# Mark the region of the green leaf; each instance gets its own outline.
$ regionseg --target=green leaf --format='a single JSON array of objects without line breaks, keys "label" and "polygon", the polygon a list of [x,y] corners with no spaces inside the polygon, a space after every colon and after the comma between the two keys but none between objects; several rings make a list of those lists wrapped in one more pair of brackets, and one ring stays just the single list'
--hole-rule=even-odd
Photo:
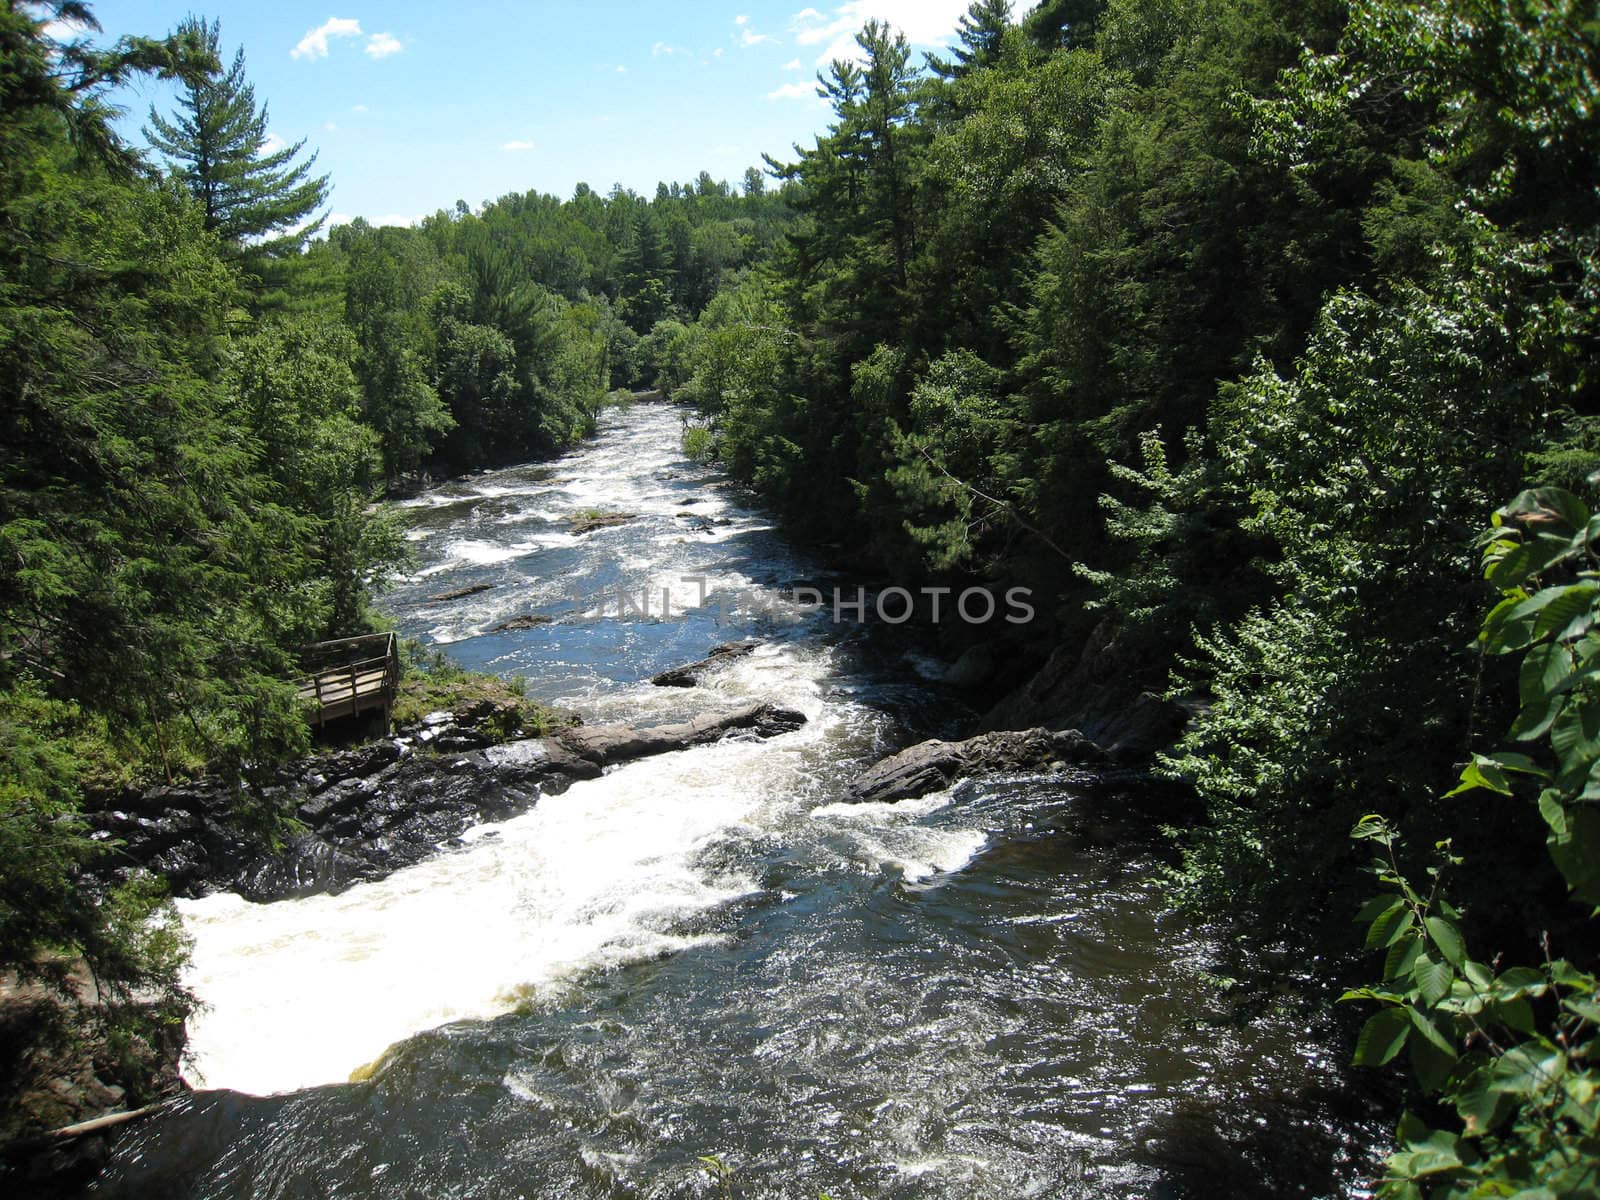
[{"label": "green leaf", "polygon": [[1484,756],[1474,756],[1473,761],[1460,774],[1461,783],[1445,796],[1449,798],[1479,788],[1487,789],[1502,795],[1511,795],[1512,791],[1501,767],[1497,762]]},{"label": "green leaf", "polygon": [[1442,1049],[1427,1035],[1409,1038],[1407,1051],[1414,1074],[1425,1092],[1433,1093],[1442,1090],[1456,1066],[1457,1056],[1453,1050]]},{"label": "green leaf", "polygon": [[1490,1086],[1492,1090],[1509,1095],[1527,1098],[1538,1097],[1559,1081],[1566,1071],[1566,1057],[1558,1049],[1531,1042],[1514,1047],[1496,1060],[1490,1070]]},{"label": "green leaf", "polygon": [[1529,612],[1513,618],[1512,614],[1517,610],[1521,602],[1517,597],[1511,597],[1504,600],[1492,610],[1484,620],[1479,637],[1479,641],[1484,651],[1491,654],[1505,654],[1524,649],[1533,642],[1533,630],[1537,617],[1537,613]]},{"label": "green leaf", "polygon": [[1600,903],[1600,813],[1590,803],[1575,806],[1566,812],[1567,832],[1564,836],[1553,831],[1547,842],[1552,857],[1577,899],[1590,904]]},{"label": "green leaf", "polygon": [[1542,701],[1556,693],[1559,686],[1572,672],[1573,667],[1570,653],[1565,646],[1555,643],[1543,643],[1530,648],[1524,658],[1519,671],[1520,700],[1525,707]]},{"label": "green leaf", "polygon": [[1511,728],[1509,733],[1518,740],[1525,741],[1537,739],[1546,733],[1565,708],[1567,696],[1557,695],[1538,700],[1530,704],[1525,704]]},{"label": "green leaf", "polygon": [[1570,790],[1577,790],[1590,765],[1600,754],[1600,706],[1580,699],[1568,703],[1560,717],[1553,723],[1550,733],[1551,744],[1561,761],[1561,774],[1569,777],[1575,771],[1578,778],[1569,782],[1564,779],[1562,785]]},{"label": "green leaf", "polygon": [[1530,996],[1541,996],[1548,990],[1548,982],[1543,971],[1528,967],[1515,967],[1502,973],[1494,980],[1491,990],[1496,999],[1509,1000]]},{"label": "green leaf", "polygon": [[1569,538],[1542,534],[1532,540],[1522,543],[1492,563],[1485,572],[1485,576],[1495,587],[1505,590],[1520,586],[1563,558],[1572,553]]},{"label": "green leaf", "polygon": [[1360,1032],[1353,1061],[1355,1065],[1372,1067],[1385,1065],[1397,1055],[1405,1044],[1411,1028],[1411,1023],[1403,1007],[1392,1007],[1381,1010],[1368,1019]]},{"label": "green leaf", "polygon": [[1595,624],[1595,605],[1600,596],[1600,585],[1592,581],[1584,581],[1569,587],[1557,590],[1557,597],[1539,611],[1534,628],[1535,639],[1553,635],[1559,642],[1580,636]]},{"label": "green leaf", "polygon": [[1541,815],[1554,836],[1564,838],[1569,834],[1569,828],[1566,809],[1561,801],[1560,793],[1555,789],[1547,789],[1540,794],[1538,804]]},{"label": "green leaf", "polygon": [[1369,925],[1381,915],[1391,909],[1397,901],[1392,894],[1384,894],[1370,898],[1364,903],[1355,918],[1356,923]]},{"label": "green leaf", "polygon": [[1456,975],[1449,963],[1435,959],[1425,954],[1418,957],[1411,972],[1411,976],[1424,1000],[1431,1005],[1444,998],[1448,993]]},{"label": "green leaf", "polygon": [[1413,1028],[1418,1032],[1441,1053],[1448,1055],[1453,1062],[1459,1053],[1454,1043],[1439,1030],[1432,1020],[1414,1007],[1406,1006],[1405,1011]]},{"label": "green leaf", "polygon": [[1384,976],[1385,980],[1396,980],[1414,973],[1415,964],[1424,951],[1425,945],[1424,940],[1418,933],[1412,932],[1394,943],[1390,948],[1385,960]]},{"label": "green leaf", "polygon": [[1502,1093],[1494,1091],[1478,1076],[1474,1076],[1473,1085],[1457,1093],[1454,1099],[1456,1110],[1463,1122],[1465,1134],[1469,1137],[1479,1136],[1494,1129],[1511,1110],[1511,1101]]},{"label": "green leaf", "polygon": [[1458,1169],[1463,1165],[1459,1147],[1459,1139],[1445,1131],[1434,1132],[1425,1142],[1409,1142],[1404,1150],[1392,1156],[1388,1163],[1390,1172],[1403,1178],[1414,1179]]},{"label": "green leaf", "polygon": [[1454,924],[1441,917],[1429,916],[1425,922],[1427,932],[1448,962],[1459,969],[1466,963],[1465,949],[1459,931]]},{"label": "green leaf", "polygon": [[1501,751],[1483,757],[1489,761],[1496,763],[1505,770],[1547,779],[1551,774],[1526,755],[1507,751]]},{"label": "green leaf", "polygon": [[1585,529],[1590,521],[1590,511],[1581,499],[1564,489],[1553,487],[1526,489],[1496,513],[1503,522],[1513,522],[1528,528],[1543,530],[1560,530],[1569,537]]},{"label": "green leaf", "polygon": [[1532,1007],[1526,999],[1513,999],[1506,1001],[1498,1001],[1493,1005],[1492,1012],[1493,1017],[1507,1027],[1527,1036],[1532,1036],[1537,1031]]},{"label": "green leaf", "polygon": [[1372,922],[1367,933],[1365,945],[1367,949],[1375,949],[1394,944],[1405,931],[1414,924],[1414,915],[1403,899],[1397,898]]},{"label": "green leaf", "polygon": [[1600,1026],[1600,1005],[1593,1002],[1570,998],[1562,1000],[1562,1007],[1590,1023]]}]

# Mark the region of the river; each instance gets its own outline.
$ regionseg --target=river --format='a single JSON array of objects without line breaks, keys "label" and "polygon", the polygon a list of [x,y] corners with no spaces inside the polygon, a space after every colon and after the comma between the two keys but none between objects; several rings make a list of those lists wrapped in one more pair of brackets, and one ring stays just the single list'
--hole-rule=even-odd
[{"label": "river", "polygon": [[[709,468],[681,459],[678,409],[643,405],[607,413],[597,439],[554,462],[484,474],[439,488],[404,506],[417,572],[384,598],[402,627],[470,667],[525,678],[530,694],[579,709],[589,721],[677,719],[759,697],[806,713],[805,728],[767,742],[735,740],[623,766],[468,838],[428,862],[341,894],[255,906],[226,894],[180,905],[196,947],[191,982],[208,1008],[191,1022],[193,1095],[124,1137],[92,1194],[135,1197],[995,1197],[1354,1196],[1382,1131],[1340,1066],[1329,1031],[1294,1001],[1240,1006],[1216,985],[1217,942],[1157,900],[1160,842],[1136,808],[1053,776],[966,783],[918,802],[851,807],[837,799],[855,772],[907,738],[953,732],[966,714],[927,662],[860,624],[771,602],[796,583],[840,585]],[[699,689],[652,688],[650,675],[746,636],[762,646]],[[570,518],[599,509],[637,514],[631,522],[574,536]],[[515,615],[550,616],[550,623],[509,633],[491,630]],[[489,589],[451,602],[429,597],[477,584]],[[725,1184],[700,1156],[726,1165]]]}]

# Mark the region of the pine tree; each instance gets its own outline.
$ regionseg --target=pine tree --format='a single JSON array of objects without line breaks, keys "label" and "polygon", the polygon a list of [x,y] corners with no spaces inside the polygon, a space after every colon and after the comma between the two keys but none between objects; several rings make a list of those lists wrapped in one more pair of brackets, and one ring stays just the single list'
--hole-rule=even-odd
[{"label": "pine tree", "polygon": [[1024,27],[1038,44],[1048,49],[1063,47],[1071,49],[1088,47],[1093,44],[1107,7],[1107,0],[1044,0],[1025,18]]},{"label": "pine tree", "polygon": [[[240,48],[227,71],[211,79],[189,81],[180,100],[181,111],[169,122],[152,107],[145,136],[172,164],[203,207],[206,227],[234,245],[290,228],[303,221],[326,201],[329,190],[328,176],[309,176],[317,154],[297,163],[305,140],[276,150],[268,150],[268,107],[257,107],[253,86],[244,79],[244,53]],[[196,33],[213,56],[218,52],[220,23],[191,18],[180,24],[180,33]],[[320,219],[294,233],[274,240],[278,246],[301,244],[323,224]]]},{"label": "pine tree", "polygon": [[959,21],[959,44],[950,48],[952,60],[945,60],[933,55],[927,55],[927,66],[937,75],[946,79],[957,78],[993,65],[998,59],[1005,32],[1011,22],[1011,0],[974,0]]}]

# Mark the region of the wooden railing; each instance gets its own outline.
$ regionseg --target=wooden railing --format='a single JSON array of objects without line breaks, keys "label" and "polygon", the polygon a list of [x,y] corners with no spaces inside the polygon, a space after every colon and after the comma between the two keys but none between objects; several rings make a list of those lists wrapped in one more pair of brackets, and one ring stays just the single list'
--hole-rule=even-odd
[{"label": "wooden railing", "polygon": [[332,720],[380,708],[384,709],[386,725],[399,684],[398,642],[395,633],[385,633],[328,641],[308,647],[303,656],[303,666],[311,673],[299,682],[300,698],[313,707],[311,721],[319,726]]}]

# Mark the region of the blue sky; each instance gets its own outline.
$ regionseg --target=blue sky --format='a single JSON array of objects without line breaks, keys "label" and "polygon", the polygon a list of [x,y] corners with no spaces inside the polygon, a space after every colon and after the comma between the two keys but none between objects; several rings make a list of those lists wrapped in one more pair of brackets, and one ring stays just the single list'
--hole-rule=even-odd
[{"label": "blue sky", "polygon": [[[830,112],[814,95],[814,75],[834,56],[850,52],[854,30],[871,17],[889,20],[920,48],[937,48],[949,41],[969,0],[850,0],[842,5],[805,0],[674,3],[640,0],[587,0],[350,3],[345,0],[228,3],[217,0],[104,0],[91,6],[109,38],[129,33],[163,34],[191,12],[221,20],[224,61],[242,44],[249,78],[270,110],[270,132],[320,151],[317,169],[333,177],[332,214],[403,223],[465,199],[471,206],[510,192],[537,190],[567,197],[580,180],[603,192],[618,183],[650,196],[659,180],[692,180],[702,168],[736,183],[765,150],[782,161],[824,127]],[[151,104],[170,111],[173,96],[165,86],[146,83],[114,97],[129,111],[122,125],[136,141]]]}]

